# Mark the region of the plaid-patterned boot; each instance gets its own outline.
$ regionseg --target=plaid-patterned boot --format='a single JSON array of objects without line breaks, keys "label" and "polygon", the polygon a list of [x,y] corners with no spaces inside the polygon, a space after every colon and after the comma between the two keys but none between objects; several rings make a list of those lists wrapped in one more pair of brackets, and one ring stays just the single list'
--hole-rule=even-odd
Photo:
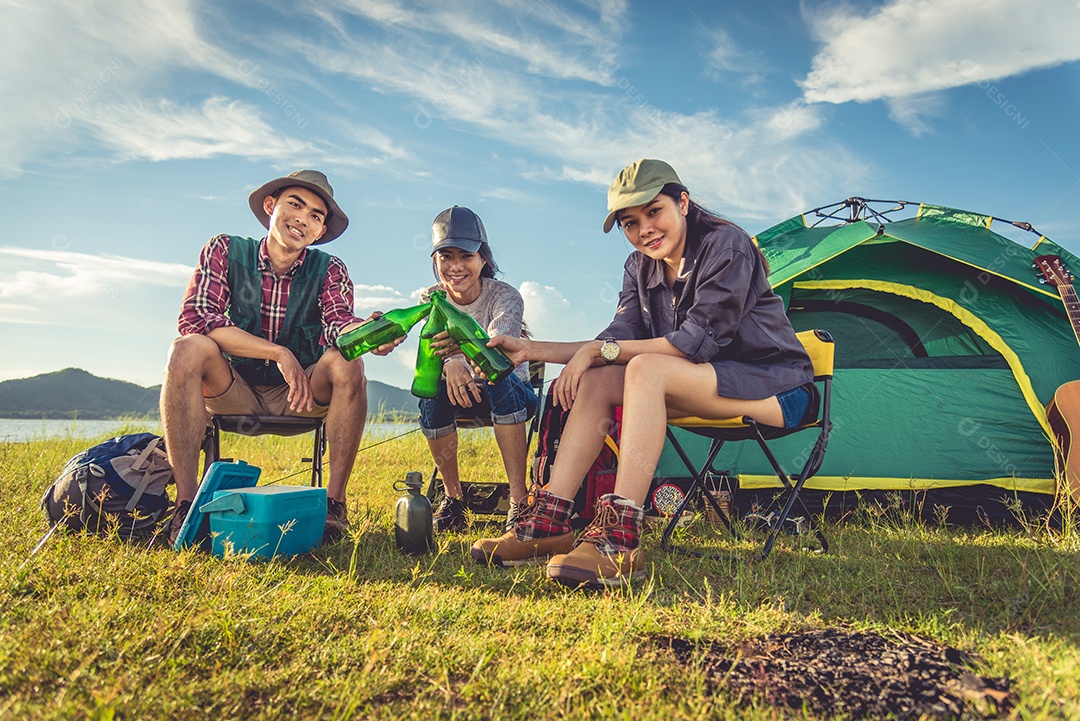
[{"label": "plaid-patterned boot", "polygon": [[542,488],[536,488],[531,495],[533,501],[523,510],[511,529],[499,537],[478,540],[471,548],[471,557],[480,564],[508,567],[541,562],[553,555],[567,552],[573,548],[574,535],[569,522],[573,507],[573,501],[559,498]]},{"label": "plaid-patterned boot", "polygon": [[605,494],[599,501],[596,515],[569,553],[551,558],[547,566],[547,576],[560,583],[573,587],[619,587],[644,576],[644,560],[639,548],[639,542],[644,519],[644,510],[623,497],[613,494]]}]

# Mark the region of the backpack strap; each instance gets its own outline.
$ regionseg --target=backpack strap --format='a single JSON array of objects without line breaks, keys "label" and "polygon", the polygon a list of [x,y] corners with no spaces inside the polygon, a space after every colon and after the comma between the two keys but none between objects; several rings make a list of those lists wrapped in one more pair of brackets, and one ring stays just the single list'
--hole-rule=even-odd
[{"label": "backpack strap", "polygon": [[151,470],[149,467],[143,471],[143,474],[138,484],[135,488],[131,498],[125,506],[125,510],[130,513],[135,509],[144,494],[146,489],[151,481]]},{"label": "backpack strap", "polygon": [[152,474],[154,467],[149,461],[151,457],[163,438],[156,438],[141,451],[132,467],[135,471],[142,470],[142,476],[135,488],[131,498],[125,506],[125,510],[129,512],[134,511],[149,485],[153,479]]},{"label": "backpack strap", "polygon": [[79,517],[81,524],[85,529],[87,526],[87,521],[90,516],[88,510],[96,512],[99,525],[104,514],[104,510],[100,506],[95,504],[88,491],[88,477],[92,472],[89,465],[77,471],[77,480],[82,500]]},{"label": "backpack strap", "polygon": [[150,457],[157,448],[162,439],[160,438],[155,438],[154,440],[147,444],[145,448],[139,453],[135,462],[131,467],[135,470],[142,470],[148,463]]}]

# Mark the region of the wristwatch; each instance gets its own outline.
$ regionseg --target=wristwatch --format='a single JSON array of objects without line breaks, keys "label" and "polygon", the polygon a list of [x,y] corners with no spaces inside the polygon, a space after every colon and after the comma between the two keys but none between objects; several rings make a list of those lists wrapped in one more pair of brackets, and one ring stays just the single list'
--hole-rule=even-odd
[{"label": "wristwatch", "polygon": [[614,363],[620,354],[620,348],[614,338],[609,337],[604,339],[604,341],[600,348],[600,354],[606,364],[610,365]]}]

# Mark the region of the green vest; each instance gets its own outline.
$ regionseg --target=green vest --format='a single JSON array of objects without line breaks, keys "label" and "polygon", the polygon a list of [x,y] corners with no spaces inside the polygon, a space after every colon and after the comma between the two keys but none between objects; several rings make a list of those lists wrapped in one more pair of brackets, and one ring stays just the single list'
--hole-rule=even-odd
[{"label": "green vest", "polygon": [[[327,272],[330,256],[323,252],[308,248],[306,257],[291,283],[285,317],[279,336],[274,342],[289,349],[304,368],[316,363],[325,349],[319,343],[323,330],[318,300]],[[261,240],[229,236],[228,280],[230,291],[230,299],[227,315],[240,329],[263,339],[261,321],[262,275],[258,267],[258,251]],[[285,381],[276,364],[269,360],[226,355],[227,360],[250,385],[282,385]]]}]

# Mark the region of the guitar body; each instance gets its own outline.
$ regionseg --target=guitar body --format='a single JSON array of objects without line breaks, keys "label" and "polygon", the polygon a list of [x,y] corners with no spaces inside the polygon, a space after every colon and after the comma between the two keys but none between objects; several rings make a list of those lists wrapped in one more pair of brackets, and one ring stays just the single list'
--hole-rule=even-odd
[{"label": "guitar body", "polygon": [[[1064,384],[1056,390],[1054,396],[1046,408],[1047,420],[1054,434],[1056,471],[1059,482],[1058,493],[1068,490],[1074,502],[1080,502],[1080,381],[1072,381]],[[1072,442],[1073,437],[1077,437],[1078,442]]]},{"label": "guitar body", "polygon": [[[1080,503],[1080,380],[1063,383],[1055,392],[1054,396],[1046,408],[1047,419],[1054,436],[1055,460],[1058,482],[1057,494],[1061,494],[1067,491],[1075,502]],[[1060,257],[1055,255],[1041,255],[1033,258],[1033,266],[1041,272],[1044,282],[1055,287],[1062,301],[1075,336],[1080,343],[1080,299],[1072,283],[1074,279]],[[1077,442],[1071,441],[1076,436]]]}]

